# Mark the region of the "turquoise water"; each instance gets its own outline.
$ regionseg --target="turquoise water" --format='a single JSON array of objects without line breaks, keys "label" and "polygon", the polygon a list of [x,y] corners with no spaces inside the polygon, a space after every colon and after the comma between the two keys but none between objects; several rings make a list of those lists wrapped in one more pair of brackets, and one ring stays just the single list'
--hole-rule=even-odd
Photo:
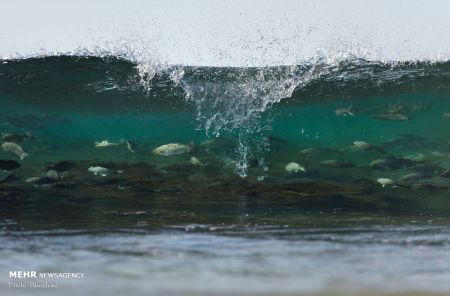
[{"label": "turquoise water", "polygon": [[[172,68],[142,80],[133,64],[115,59],[52,57],[4,62],[0,66],[0,133],[16,135],[10,139],[29,155],[23,160],[10,151],[0,151],[0,217],[2,242],[0,269],[6,271],[19,267],[56,272],[62,266],[89,274],[82,291],[120,295],[124,286],[136,293],[175,294],[318,294],[354,295],[425,293],[448,293],[450,269],[448,264],[450,192],[450,100],[448,63],[388,65],[351,61],[330,70],[314,65],[262,69]],[[184,146],[182,153],[168,156],[154,154],[154,149],[168,143],[178,143]],[[76,282],[65,282],[64,294],[72,295]],[[294,161],[304,169],[288,172],[285,165]],[[91,167],[103,167],[107,173],[95,175]],[[94,145],[102,141],[118,144],[101,148]],[[112,284],[100,287],[95,284],[107,280]],[[27,291],[10,289],[11,293],[21,294]],[[391,179],[384,187],[380,178]],[[355,141],[365,141],[362,148]],[[309,80],[304,79],[306,74],[314,76]]]}]

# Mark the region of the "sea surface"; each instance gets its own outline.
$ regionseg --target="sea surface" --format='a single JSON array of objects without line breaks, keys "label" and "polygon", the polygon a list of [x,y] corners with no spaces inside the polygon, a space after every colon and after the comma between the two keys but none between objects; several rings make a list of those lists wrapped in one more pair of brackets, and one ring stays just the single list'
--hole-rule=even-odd
[{"label": "sea surface", "polygon": [[[0,60],[0,130],[1,136],[0,162],[0,295],[277,295],[449,295],[450,286],[450,62],[414,62],[382,63],[353,58],[332,63],[319,59],[300,65],[256,68],[164,66],[149,68],[115,56],[100,57],[77,55]],[[35,270],[39,272],[84,272],[84,279],[61,279],[59,288],[9,288],[9,270]]]}]

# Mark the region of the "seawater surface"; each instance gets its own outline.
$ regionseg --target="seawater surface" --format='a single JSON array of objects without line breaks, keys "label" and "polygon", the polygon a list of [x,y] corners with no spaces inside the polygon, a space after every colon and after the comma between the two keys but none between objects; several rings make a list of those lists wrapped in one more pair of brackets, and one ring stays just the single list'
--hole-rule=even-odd
[{"label": "seawater surface", "polygon": [[[114,57],[58,56],[0,61],[0,129],[3,144],[0,154],[0,223],[1,227],[0,268],[3,273],[21,269],[45,272],[86,272],[83,280],[62,280],[60,289],[7,289],[9,278],[0,277],[3,295],[26,295],[31,291],[37,295],[122,294],[183,295],[445,295],[450,292],[450,235],[449,231],[450,189],[450,65],[446,62],[435,63],[419,62],[387,64],[354,59],[330,63],[319,59],[302,65],[258,68],[171,67],[149,68]],[[159,154],[153,150],[168,143],[178,143],[183,149]],[[20,145],[26,155],[6,149],[5,142]],[[99,147],[102,141],[108,141],[108,147]]]}]

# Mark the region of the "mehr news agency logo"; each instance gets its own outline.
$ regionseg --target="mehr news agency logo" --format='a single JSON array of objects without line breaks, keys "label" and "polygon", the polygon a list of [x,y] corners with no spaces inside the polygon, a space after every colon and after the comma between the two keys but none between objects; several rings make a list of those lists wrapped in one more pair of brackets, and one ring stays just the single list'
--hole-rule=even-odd
[{"label": "mehr news agency logo", "polygon": [[[9,288],[57,288],[60,286],[60,282],[57,280],[66,279],[72,279],[77,280],[85,278],[85,273],[78,272],[40,272],[28,270],[16,270],[14,271],[9,271]],[[12,280],[13,279],[18,279],[18,281]]]}]

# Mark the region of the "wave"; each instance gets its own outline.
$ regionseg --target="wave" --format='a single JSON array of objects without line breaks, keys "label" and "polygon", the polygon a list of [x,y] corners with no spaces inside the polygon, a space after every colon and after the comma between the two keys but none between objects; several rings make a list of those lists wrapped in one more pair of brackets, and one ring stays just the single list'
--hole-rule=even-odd
[{"label": "wave", "polygon": [[[54,94],[73,94],[82,93],[99,94],[103,93],[145,97],[148,103],[153,105],[164,104],[171,104],[175,101],[186,103],[202,100],[196,96],[204,97],[221,95],[219,101],[232,99],[238,96],[242,100],[261,100],[261,110],[286,98],[290,102],[319,102],[327,98],[339,99],[390,91],[417,91],[423,89],[448,90],[450,75],[450,61],[432,62],[433,61],[386,62],[368,61],[354,57],[331,61],[323,58],[315,58],[300,65],[261,67],[199,67],[175,65],[171,66],[149,62],[138,63],[121,56],[61,55],[5,60],[0,60],[0,90],[4,94],[13,94],[23,98],[31,91],[37,96],[42,92]],[[126,103],[130,106],[138,102],[129,99]],[[39,103],[46,105],[45,99]],[[82,108],[82,104],[76,103],[78,107]]]},{"label": "wave", "polygon": [[252,147],[264,147],[260,135],[270,128],[270,116],[262,118],[264,113],[278,103],[282,105],[319,103],[331,100],[340,100],[364,99],[382,93],[417,92],[421,91],[448,92],[450,85],[450,62],[407,62],[387,63],[368,61],[356,58],[336,60],[316,58],[299,65],[271,67],[202,67],[161,65],[156,63],[136,63],[119,56],[108,56],[98,57],[86,55],[82,56],[47,56],[38,58],[3,60],[0,64],[0,92],[5,98],[12,97],[17,102],[43,109],[67,109],[90,113],[145,112],[157,110],[189,110],[196,113],[197,127],[213,137],[218,137],[223,133],[233,134],[239,138],[238,153],[242,156],[238,166],[241,173],[246,170],[248,155],[252,154]]}]

